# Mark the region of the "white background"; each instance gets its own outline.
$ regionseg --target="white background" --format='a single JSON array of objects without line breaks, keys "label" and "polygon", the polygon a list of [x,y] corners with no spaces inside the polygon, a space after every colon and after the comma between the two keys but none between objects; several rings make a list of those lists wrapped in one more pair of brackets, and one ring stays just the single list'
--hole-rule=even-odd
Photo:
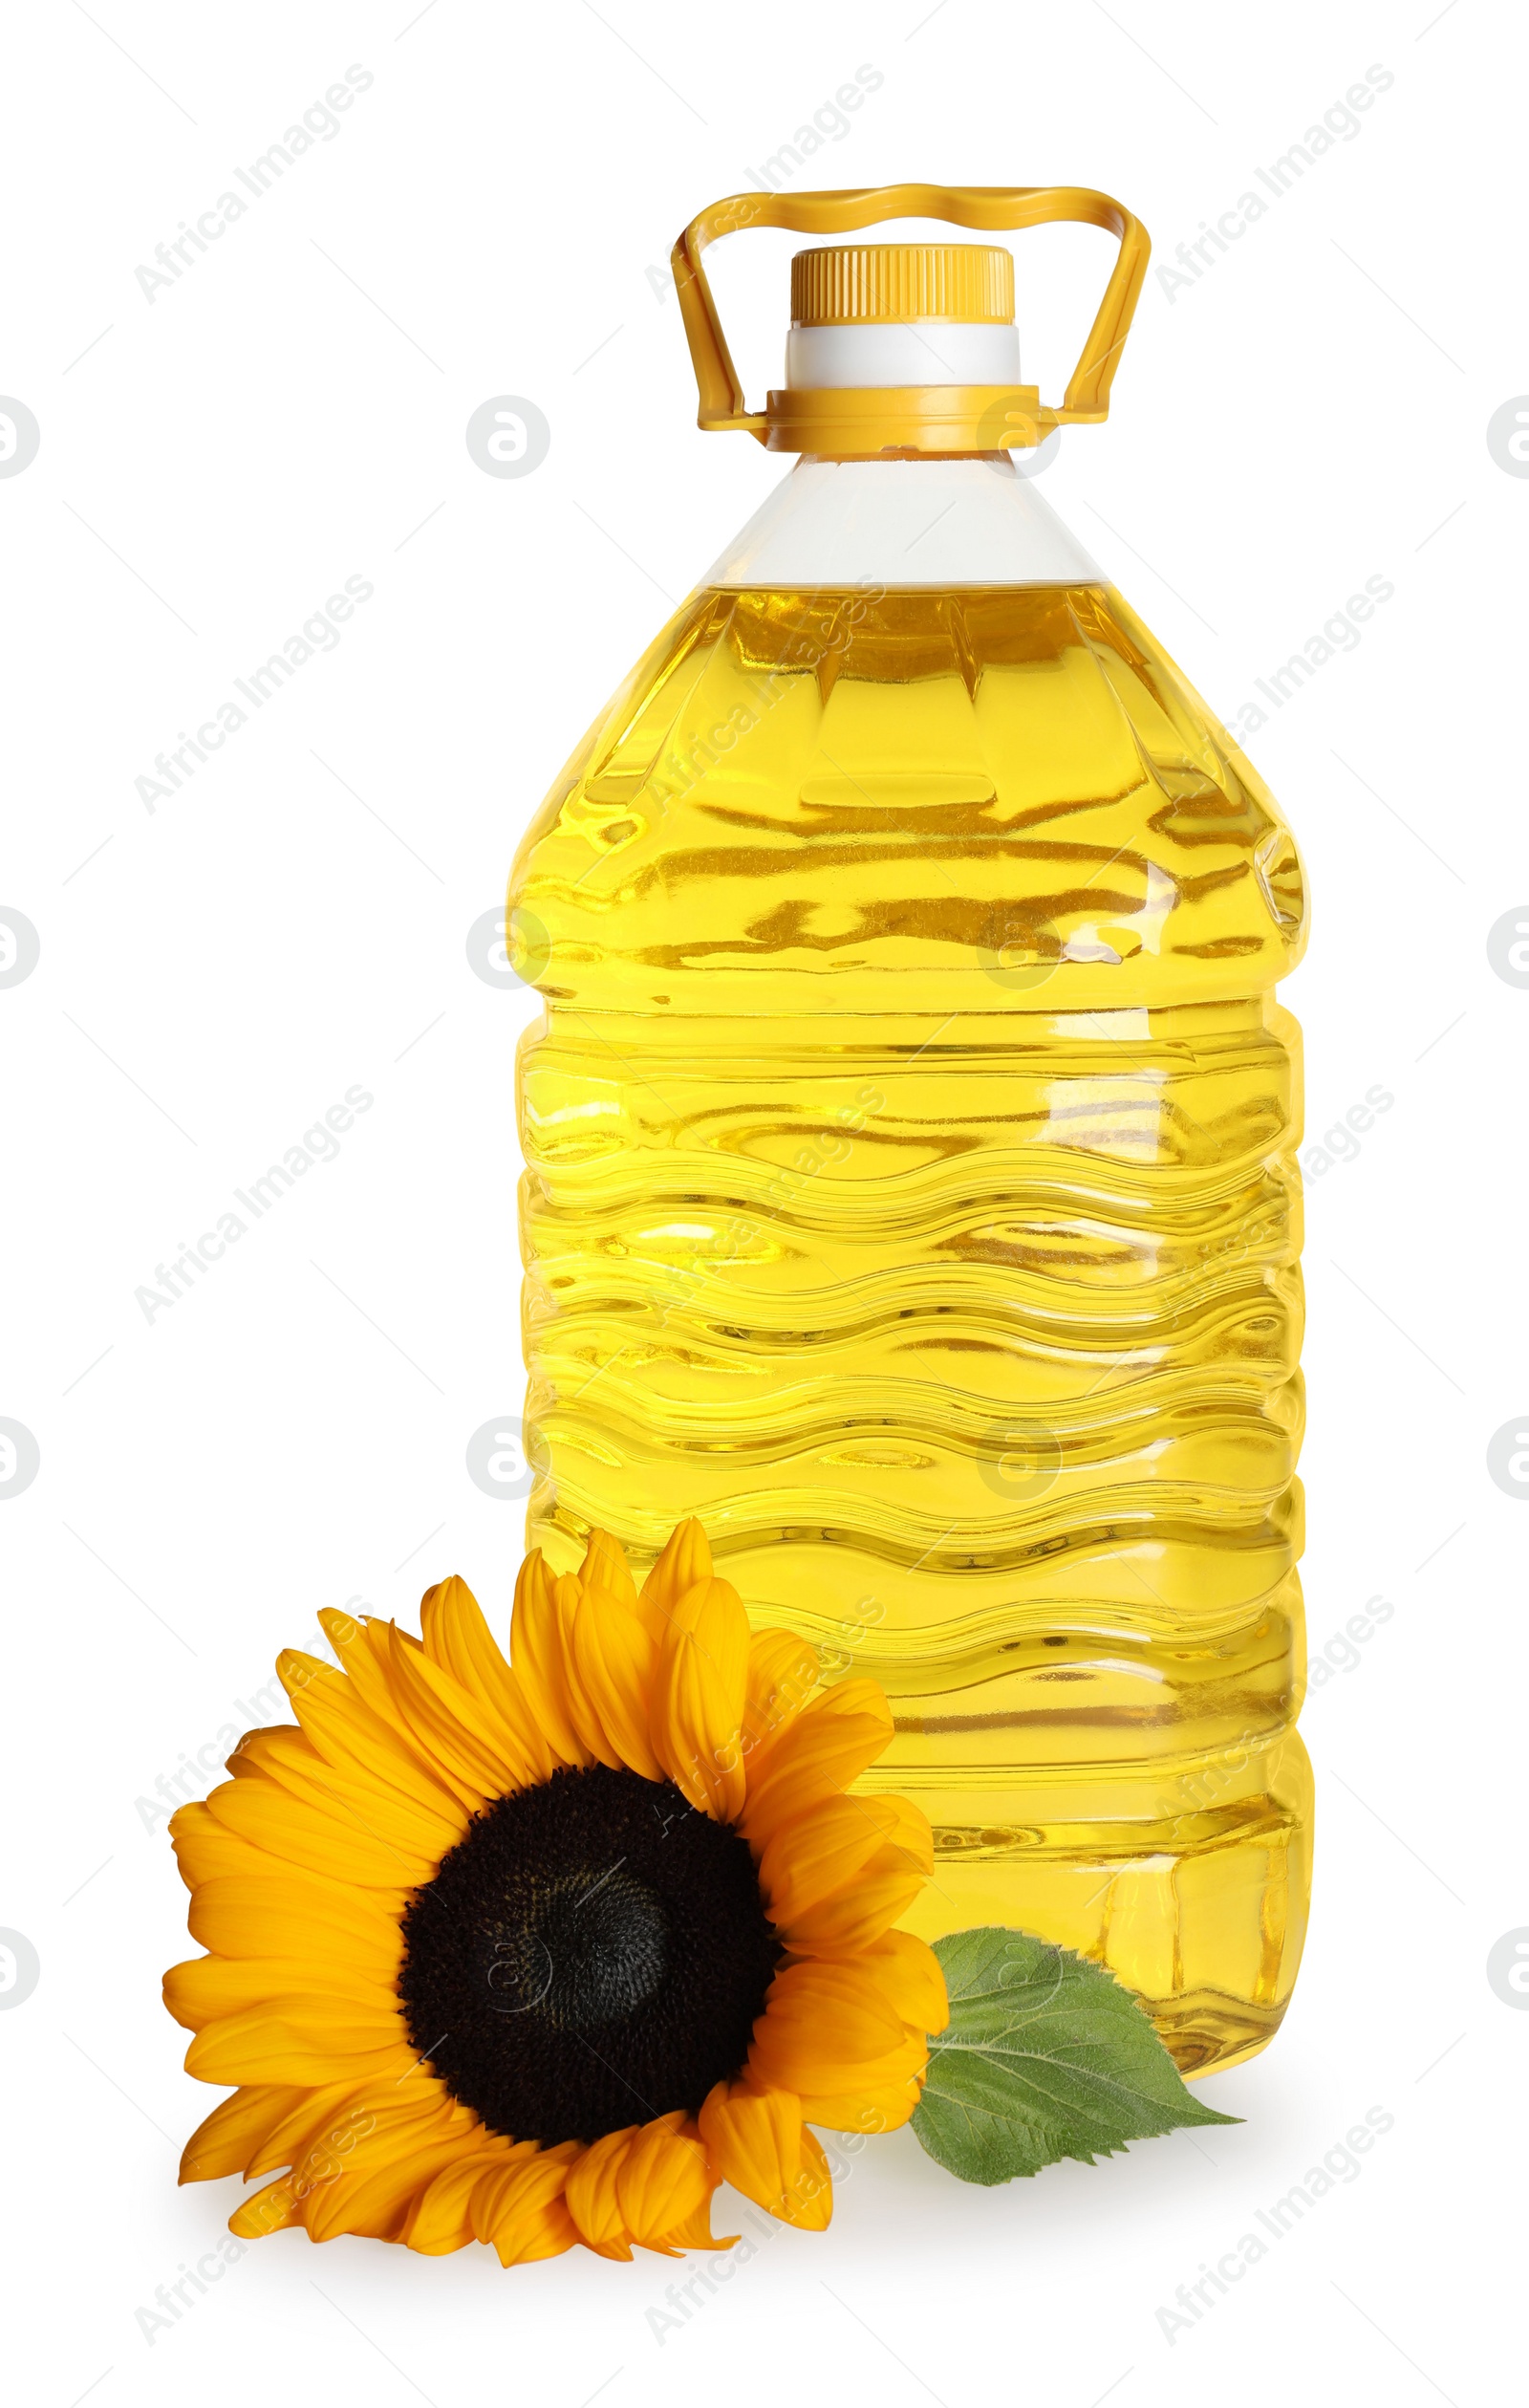
[{"label": "white background", "polygon": [[[1094,2404],[1365,2396],[1471,2408],[1512,2392],[1528,2021],[1488,1986],[1488,1948],[1529,1920],[1521,1846],[1522,1504],[1488,1478],[1488,1441],[1529,1405],[1521,1251],[1525,991],[1492,971],[1487,931],[1528,896],[1519,560],[1529,486],[1490,456],[1487,422],[1529,384],[1519,282],[1522,30],[1507,7],[1119,5],[756,8],[268,5],[253,9],[36,0],[9,32],[0,386],[36,414],[42,448],[1,490],[8,834],[1,898],[41,932],[39,966],[0,994],[7,1076],[10,1311],[0,1411],[36,1435],[41,1471],[0,1509],[8,1564],[5,1860],[0,1920],[39,1952],[36,1992],[0,2016],[7,2104],[5,2392],[30,2408],[329,2396],[404,2404],[813,2397]],[[782,2233],[661,2338],[649,2316],[681,2267],[572,2257],[506,2275],[482,2248],[440,2262],[357,2241],[266,2240],[152,2339],[136,2312],[215,2244],[237,2186],[174,2187],[178,2148],[213,2095],[185,2077],[158,1977],[188,1945],[163,1829],[136,1803],[216,1737],[326,1604],[411,1616],[426,1583],[460,1569],[504,1626],[521,1516],[467,1481],[467,1436],[519,1402],[511,1049],[528,1002],[473,975],[464,944],[557,765],[666,614],[784,469],[751,444],[700,438],[677,308],[658,271],[681,225],[778,149],[864,63],[884,80],[792,187],[923,180],[1098,184],[1141,214],[1167,263],[1376,63],[1395,82],[1269,212],[1174,296],[1150,275],[1107,429],[1070,436],[1043,488],[1225,717],[1374,575],[1395,597],[1249,744],[1302,836],[1317,901],[1311,956],[1287,995],[1306,1028],[1313,1139],[1379,1084],[1394,1104],[1309,1191],[1308,1608],[1314,1658],[1376,1592],[1396,1610],[1306,1703],[1321,1808],[1312,1939],[1292,2011],[1274,2048],[1205,2093],[1247,2121],[985,2193],[953,2185],[903,2133],[865,2153],[823,2239]],[[376,590],[324,654],[151,814],[134,783],[353,575]],[[147,1322],[134,1293],[355,1083],[376,1098],[340,1145],[178,1302]],[[134,275],[355,61],[375,78],[339,125],[152,302]],[[1171,2343],[1156,2315],[1374,2105],[1395,2125],[1290,2237]],[[1086,232],[1024,237],[1019,316],[1030,369],[1055,393],[1103,284],[1109,244]],[[777,378],[790,237],[751,235],[718,261],[752,395]],[[472,408],[504,392],[532,398],[552,429],[546,464],[517,481],[482,474],[463,442]]]}]

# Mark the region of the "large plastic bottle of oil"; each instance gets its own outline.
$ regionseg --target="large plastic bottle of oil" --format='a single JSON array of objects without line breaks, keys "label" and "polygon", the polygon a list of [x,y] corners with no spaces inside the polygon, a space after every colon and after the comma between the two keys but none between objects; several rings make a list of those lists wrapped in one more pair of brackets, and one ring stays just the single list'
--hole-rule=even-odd
[{"label": "large plastic bottle of oil", "polygon": [[[1101,420],[1147,257],[1141,228],[1101,194],[897,187],[872,194],[741,197],[699,218],[674,254],[708,426],[738,426],[803,458],[640,661],[559,779],[523,844],[511,881],[510,945],[547,1002],[520,1054],[530,1540],[571,1568],[598,1522],[645,1563],[681,1515],[697,1514],[757,1622],[789,1625],[890,1692],[898,1735],[866,1785],[915,1794],[937,1831],[936,1877],[913,1919],[926,1936],[988,1921],[1015,1925],[1094,1955],[1142,1996],[1184,2069],[1227,2065],[1265,2043],[1284,2011],[1303,1936],[1309,1876],[1310,1767],[1292,1725],[1301,1683],[1299,1033],[1273,990],[1302,952],[1306,913],[1297,848],[1259,776],[1025,473],[1052,424]],[[897,215],[987,230],[1081,217],[1122,237],[1115,273],[1061,410],[1021,383],[1010,251],[980,243],[819,247],[795,258],[786,386],[747,413],[700,263],[709,239],[751,223],[842,234]]]}]

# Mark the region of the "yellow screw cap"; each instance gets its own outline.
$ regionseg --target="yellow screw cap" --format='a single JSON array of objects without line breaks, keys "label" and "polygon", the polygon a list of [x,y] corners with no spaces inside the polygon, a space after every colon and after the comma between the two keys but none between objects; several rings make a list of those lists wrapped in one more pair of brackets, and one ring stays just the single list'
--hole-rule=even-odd
[{"label": "yellow screw cap", "polygon": [[856,245],[809,249],[794,255],[791,267],[791,312],[797,326],[880,324],[934,319],[1011,325],[1015,308],[1012,254],[1004,248],[971,245]]}]

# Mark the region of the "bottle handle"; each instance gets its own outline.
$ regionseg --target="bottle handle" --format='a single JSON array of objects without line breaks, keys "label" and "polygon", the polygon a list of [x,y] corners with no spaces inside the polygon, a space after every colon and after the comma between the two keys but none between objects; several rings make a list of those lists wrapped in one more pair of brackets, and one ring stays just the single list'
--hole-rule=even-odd
[{"label": "bottle handle", "polygon": [[1139,221],[1107,194],[1081,187],[943,187],[921,184],[790,195],[754,191],[716,201],[693,220],[674,246],[671,264],[700,392],[699,426],[707,431],[744,431],[768,444],[772,415],[748,409],[701,261],[705,248],[724,234],[761,226],[818,235],[845,233],[903,216],[932,218],[981,231],[1012,231],[1057,221],[1090,224],[1117,235],[1119,250],[1101,303],[1060,406],[1038,409],[1037,426],[1101,423],[1107,417],[1111,381],[1135,311],[1150,254],[1150,239]]}]

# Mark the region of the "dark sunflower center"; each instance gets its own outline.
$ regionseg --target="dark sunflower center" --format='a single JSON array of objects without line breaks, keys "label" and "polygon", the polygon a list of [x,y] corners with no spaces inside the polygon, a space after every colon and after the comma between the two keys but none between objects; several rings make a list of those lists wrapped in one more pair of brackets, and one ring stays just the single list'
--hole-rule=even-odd
[{"label": "dark sunflower center", "polygon": [[598,1766],[559,1771],[549,1782],[490,1806],[414,1897],[403,1918],[405,1951],[398,1986],[412,2041],[453,2093],[492,2128],[516,2139],[583,2140],[680,2108],[695,2112],[714,2083],[740,2071],[781,1950],[761,1904],[756,1868],[747,1844],[727,1827],[692,1809],[675,1787]]},{"label": "dark sunflower center", "polygon": [[486,1973],[496,2007],[503,2014],[537,2012],[560,2030],[596,2029],[634,2013],[661,1985],[669,1964],[668,1920],[660,1897],[622,1870],[608,1869],[604,1875],[579,1874],[555,1877],[532,1902],[525,1922],[506,1925]]}]

